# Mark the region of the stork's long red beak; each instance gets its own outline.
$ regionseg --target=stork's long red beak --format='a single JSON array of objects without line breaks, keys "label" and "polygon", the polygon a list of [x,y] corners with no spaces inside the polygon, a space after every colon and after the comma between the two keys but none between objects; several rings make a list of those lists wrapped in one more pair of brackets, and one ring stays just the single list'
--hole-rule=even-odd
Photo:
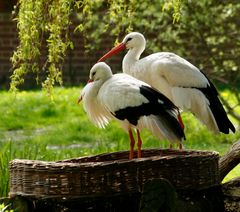
[{"label": "stork's long red beak", "polygon": [[81,95],[78,99],[77,103],[79,104],[82,100],[83,97]]},{"label": "stork's long red beak", "polygon": [[126,49],[126,45],[124,43],[120,43],[119,45],[113,48],[102,57],[97,61],[100,62],[104,61],[114,55],[117,54],[123,50]]}]

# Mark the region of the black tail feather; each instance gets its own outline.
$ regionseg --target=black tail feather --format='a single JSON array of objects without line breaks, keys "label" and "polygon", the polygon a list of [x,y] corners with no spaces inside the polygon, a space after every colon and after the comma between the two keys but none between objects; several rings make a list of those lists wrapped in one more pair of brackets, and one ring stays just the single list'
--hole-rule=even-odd
[{"label": "black tail feather", "polygon": [[218,97],[218,93],[215,87],[211,81],[209,80],[208,80],[210,85],[209,85],[205,88],[196,88],[199,90],[204,94],[209,101],[210,103],[210,108],[216,121],[218,127],[220,132],[227,134],[229,134],[229,130],[230,128],[232,132],[235,132],[235,128],[234,126],[228,118],[227,114],[223,107],[223,106]]},{"label": "black tail feather", "polygon": [[173,113],[169,112],[171,113],[162,113],[158,115],[160,121],[163,122],[165,127],[169,129],[168,130],[173,132],[178,139],[181,140],[183,139],[186,140],[185,133],[184,135],[184,130],[178,120],[173,114]]}]

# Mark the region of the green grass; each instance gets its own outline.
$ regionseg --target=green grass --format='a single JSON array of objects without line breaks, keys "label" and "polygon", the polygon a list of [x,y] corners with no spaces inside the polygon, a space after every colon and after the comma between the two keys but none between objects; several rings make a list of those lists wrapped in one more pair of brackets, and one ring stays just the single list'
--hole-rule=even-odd
[{"label": "green grass", "polygon": [[[0,196],[6,196],[9,188],[8,183],[9,176],[8,171],[8,165],[11,160],[15,158],[52,161],[57,160],[83,156],[129,149],[129,143],[128,136],[120,127],[116,122],[112,122],[106,129],[99,129],[90,123],[81,105],[76,104],[79,93],[79,88],[56,88],[53,95],[54,99],[52,100],[41,91],[24,91],[14,94],[4,91],[0,92],[0,108],[1,112],[0,123]],[[215,135],[210,132],[195,119],[192,115],[187,113],[183,115],[186,130],[185,132],[187,139],[184,145],[186,149],[211,150],[218,151],[221,155],[227,152],[233,142],[240,138],[240,132],[234,134],[226,135],[221,134]],[[168,141],[160,141],[153,136],[148,131],[143,131],[142,135],[143,143],[143,148],[168,147]],[[240,175],[240,167],[236,167],[225,179],[225,181]],[[224,91],[224,95],[230,93]],[[234,99],[229,100],[234,102]]]}]

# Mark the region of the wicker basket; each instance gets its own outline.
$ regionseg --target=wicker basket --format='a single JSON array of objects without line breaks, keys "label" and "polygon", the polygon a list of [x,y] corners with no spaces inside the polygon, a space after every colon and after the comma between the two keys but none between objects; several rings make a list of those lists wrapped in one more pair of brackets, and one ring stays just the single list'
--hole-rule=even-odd
[{"label": "wicker basket", "polygon": [[204,189],[219,184],[218,163],[219,156],[217,152],[201,151],[184,151],[164,149],[150,149],[148,150],[143,150],[141,159],[128,160],[128,151],[117,152],[88,157],[84,157],[54,162],[50,162],[27,160],[22,160],[16,159],[10,162],[10,196],[20,195],[25,196],[30,196],[36,198],[61,198],[65,197],[68,198],[91,197],[140,192],[144,183],[149,180],[159,178],[166,178],[178,189]]}]

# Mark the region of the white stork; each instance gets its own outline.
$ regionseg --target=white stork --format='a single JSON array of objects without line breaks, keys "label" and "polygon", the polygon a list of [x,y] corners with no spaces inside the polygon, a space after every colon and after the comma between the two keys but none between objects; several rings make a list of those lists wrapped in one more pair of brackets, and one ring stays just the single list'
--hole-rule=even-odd
[{"label": "white stork", "polygon": [[103,61],[125,49],[129,49],[123,60],[122,64],[123,72],[147,83],[165,95],[178,107],[185,111],[189,111],[193,114],[204,124],[211,130],[215,132],[221,132],[228,134],[230,129],[235,133],[235,128],[229,119],[218,97],[218,92],[212,83],[199,69],[183,58],[173,53],[167,52],[163,52],[155,53],[141,59],[139,59],[143,51],[144,51],[146,42],[144,37],[141,33],[133,32],[125,36],[122,42],[107,53],[98,61]]},{"label": "white stork", "polygon": [[179,114],[178,108],[166,97],[159,92],[152,88],[147,84],[128,75],[123,73],[113,75],[111,69],[106,63],[101,62],[96,64],[91,68],[89,77],[90,79],[88,84],[84,88],[80,96],[79,101],[83,100],[83,106],[89,117],[92,122],[99,127],[104,128],[112,118],[119,121],[124,129],[129,133],[130,141],[130,151],[129,158],[132,160],[135,141],[133,136],[132,129],[133,128],[137,129],[138,147],[138,158],[141,158],[141,147],[142,143],[140,135],[141,129],[146,128],[152,132],[156,136],[161,139],[165,138],[172,142],[176,142],[180,145],[183,138],[185,138]]}]

